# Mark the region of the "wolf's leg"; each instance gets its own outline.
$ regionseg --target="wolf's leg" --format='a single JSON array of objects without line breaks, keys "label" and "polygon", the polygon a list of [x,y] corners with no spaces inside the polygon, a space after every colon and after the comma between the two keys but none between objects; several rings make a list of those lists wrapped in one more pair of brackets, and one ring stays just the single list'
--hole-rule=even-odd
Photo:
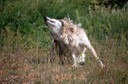
[{"label": "wolf's leg", "polygon": [[76,57],[74,53],[72,53],[72,56],[74,63],[72,66],[73,67],[77,67],[77,62]]},{"label": "wolf's leg", "polygon": [[82,61],[83,63],[85,60],[85,54],[86,48],[84,48],[82,54],[81,53]]},{"label": "wolf's leg", "polygon": [[59,62],[60,64],[64,64],[63,60],[63,56],[62,56],[64,52],[64,48],[63,44],[59,41],[53,39],[51,43],[50,56],[50,62],[52,63],[54,60],[56,55],[60,56],[59,57]]},{"label": "wolf's leg", "polygon": [[50,51],[50,62],[52,63],[54,59],[55,55],[55,51],[57,51],[57,46],[54,41],[54,39],[52,39]]},{"label": "wolf's leg", "polygon": [[80,55],[78,59],[78,63],[83,64],[84,64],[85,60],[85,54],[86,48],[84,48]]},{"label": "wolf's leg", "polygon": [[64,53],[66,47],[64,43],[60,41],[59,42],[59,64],[62,64],[63,66],[64,62],[64,55],[63,57]]},{"label": "wolf's leg", "polygon": [[85,54],[82,54],[81,59],[80,63],[81,62],[85,62]]}]

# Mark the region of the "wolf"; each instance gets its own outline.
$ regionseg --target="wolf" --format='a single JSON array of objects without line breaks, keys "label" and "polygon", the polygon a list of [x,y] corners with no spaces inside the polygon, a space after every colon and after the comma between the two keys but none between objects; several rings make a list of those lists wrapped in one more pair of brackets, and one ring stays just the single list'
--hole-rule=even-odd
[{"label": "wolf", "polygon": [[92,52],[93,56],[97,59],[100,64],[100,65],[102,68],[106,66],[102,63],[102,62],[97,55],[96,51],[95,50],[92,46],[88,38],[86,33],[82,27],[78,25],[75,25],[71,20],[67,18],[61,19],[52,19],[46,16],[47,17],[44,17],[46,25],[48,25],[48,26],[50,30],[53,35],[53,39],[56,40],[61,43],[62,41],[62,44],[67,46],[71,53],[74,63],[72,66],[75,67],[77,67],[79,63],[85,62],[85,51],[88,49]]}]

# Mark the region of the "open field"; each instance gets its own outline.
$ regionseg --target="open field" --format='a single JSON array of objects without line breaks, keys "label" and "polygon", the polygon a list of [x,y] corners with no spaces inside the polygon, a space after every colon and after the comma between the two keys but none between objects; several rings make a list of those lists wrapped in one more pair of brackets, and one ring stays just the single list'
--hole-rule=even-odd
[{"label": "open field", "polygon": [[80,84],[127,84],[128,82],[128,53],[127,49],[123,43],[120,45],[117,43],[119,42],[112,39],[107,40],[99,43],[94,43],[94,39],[92,42],[92,44],[95,48],[99,56],[105,64],[107,66],[103,69],[102,70],[98,63],[89,51],[87,52],[86,59],[86,63],[80,67],[76,68],[73,68],[71,67],[72,63],[72,59],[69,60],[65,58],[65,64],[63,65],[59,65],[58,62],[58,56],[53,56],[54,60],[51,64],[50,59],[49,49],[41,49],[41,48],[37,46],[28,50],[23,50],[21,46],[20,48],[17,44],[18,47],[19,48],[12,51],[11,50],[9,45],[4,46],[4,50],[3,48],[0,52],[1,59],[0,60],[0,82],[4,84],[9,83],[14,83],[37,84]]},{"label": "open field", "polygon": [[[92,3],[93,0],[55,0],[57,1],[49,0],[1,0],[0,3],[0,84],[128,84],[128,2],[122,8],[118,7],[113,8],[109,7],[106,7],[102,4]],[[50,44],[51,40],[49,36],[50,36],[48,28],[45,25],[43,18],[46,15],[52,18],[63,18],[68,15],[73,21],[75,23],[81,23],[87,34],[98,55],[103,62],[107,66],[102,70],[98,63],[90,51],[86,51],[86,58],[85,65],[81,65],[80,67],[76,68],[71,67],[73,63],[70,55],[64,54],[65,58],[64,63],[66,64],[62,65],[58,64],[59,60],[58,55],[54,54],[50,55]],[[52,64],[50,59],[52,58]]]}]

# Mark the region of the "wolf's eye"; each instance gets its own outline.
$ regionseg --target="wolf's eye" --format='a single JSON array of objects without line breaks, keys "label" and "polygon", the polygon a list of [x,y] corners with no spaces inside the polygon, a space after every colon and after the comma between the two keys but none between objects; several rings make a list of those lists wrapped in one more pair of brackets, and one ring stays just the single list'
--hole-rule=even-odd
[{"label": "wolf's eye", "polygon": [[55,23],[55,22],[50,20],[50,22]]}]

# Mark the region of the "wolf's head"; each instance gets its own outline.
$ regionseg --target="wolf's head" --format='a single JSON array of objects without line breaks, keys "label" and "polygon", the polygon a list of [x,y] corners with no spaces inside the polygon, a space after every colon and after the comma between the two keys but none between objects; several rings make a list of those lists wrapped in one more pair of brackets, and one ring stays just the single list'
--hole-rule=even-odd
[{"label": "wolf's head", "polygon": [[49,28],[51,32],[59,35],[61,34],[61,31],[64,25],[65,26],[72,24],[72,21],[68,18],[64,17],[66,18],[62,19],[58,20],[60,19],[53,19],[46,16],[45,15],[44,20],[46,24]]},{"label": "wolf's head", "polygon": [[52,19],[46,16],[44,18],[46,24],[49,28],[51,32],[59,35],[60,33],[61,27],[62,29],[63,23],[61,21],[61,20],[56,19]]}]

